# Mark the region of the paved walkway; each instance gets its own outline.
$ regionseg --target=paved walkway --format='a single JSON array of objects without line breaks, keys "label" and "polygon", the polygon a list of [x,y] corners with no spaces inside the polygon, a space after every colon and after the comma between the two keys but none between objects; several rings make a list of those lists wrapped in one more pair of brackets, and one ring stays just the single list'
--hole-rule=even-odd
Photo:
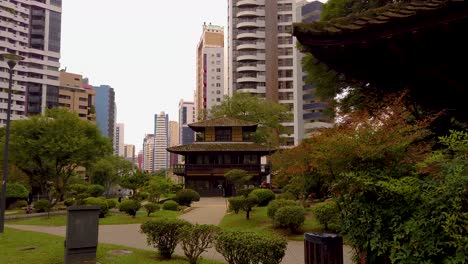
[{"label": "paved walkway", "polygon": [[[148,250],[156,250],[152,247],[147,245],[146,236],[140,233],[140,224],[131,224],[127,225],[99,225],[99,242],[104,243],[118,245]],[[193,223],[204,224],[219,224],[226,212],[227,205],[224,198],[202,198],[201,201],[193,204],[194,209],[187,213],[179,217]],[[283,259],[282,264],[297,264],[304,263],[304,243],[299,241],[289,241],[286,255]],[[7,225],[7,227],[29,231],[40,232],[65,237],[65,226],[55,227],[36,226],[14,225]],[[216,252],[213,248],[202,254],[203,258],[224,261],[222,255]],[[344,264],[351,264],[350,257],[351,256],[348,248],[344,248]],[[175,253],[182,256],[185,255],[179,246]]]}]

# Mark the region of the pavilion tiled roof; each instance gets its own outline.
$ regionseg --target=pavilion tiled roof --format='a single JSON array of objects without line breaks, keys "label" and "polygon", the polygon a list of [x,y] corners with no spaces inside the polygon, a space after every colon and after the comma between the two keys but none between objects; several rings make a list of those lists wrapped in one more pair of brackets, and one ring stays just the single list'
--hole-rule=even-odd
[{"label": "pavilion tiled roof", "polygon": [[185,154],[188,152],[258,152],[266,154],[275,152],[276,150],[275,148],[253,143],[227,143],[215,142],[211,143],[203,142],[198,142],[200,143],[195,143],[177,146],[166,148],[170,152],[180,154]]},{"label": "pavilion tiled roof", "polygon": [[189,127],[195,128],[210,127],[256,127],[257,123],[231,118],[225,117],[219,117],[221,118],[216,118],[190,124],[189,123]]}]

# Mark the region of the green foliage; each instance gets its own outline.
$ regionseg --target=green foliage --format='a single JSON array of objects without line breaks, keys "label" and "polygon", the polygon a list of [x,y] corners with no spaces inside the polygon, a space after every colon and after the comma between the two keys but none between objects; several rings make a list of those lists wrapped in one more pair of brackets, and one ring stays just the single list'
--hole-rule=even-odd
[{"label": "green foliage", "polygon": [[51,205],[49,201],[45,199],[43,199],[36,201],[33,205],[34,209],[38,212],[46,212],[50,211],[51,207]]},{"label": "green foliage", "polygon": [[152,245],[159,250],[162,257],[170,259],[173,253],[176,246],[180,240],[184,227],[192,225],[188,222],[183,220],[177,219],[159,219],[157,220],[149,221],[141,225],[141,232],[147,235],[147,239],[148,245]]},{"label": "green foliage", "polygon": [[244,185],[249,181],[251,180],[252,176],[247,174],[249,173],[248,172],[244,170],[238,169],[232,169],[225,173],[224,175],[227,180],[233,183],[236,187],[236,189],[242,189],[243,185]]},{"label": "green foliage", "polygon": [[64,200],[64,205],[68,207],[71,206],[75,205],[76,204],[76,200],[73,198],[68,198]]},{"label": "green foliage", "polygon": [[124,212],[133,217],[135,217],[138,211],[141,207],[141,203],[138,201],[136,200],[126,199],[122,201],[119,206],[119,211]]},{"label": "green foliage", "polygon": [[237,192],[235,193],[239,196],[242,196],[246,197],[255,189],[251,188],[243,188],[235,191]]},{"label": "green foliage", "polygon": [[117,204],[117,201],[114,199],[106,199],[107,205],[108,203],[108,208],[111,209],[115,208]]},{"label": "green foliage", "polygon": [[237,197],[233,197],[228,199],[229,205],[229,209],[230,211],[234,211],[237,215],[242,208],[244,201],[246,197],[244,196],[239,196]]},{"label": "green foliage", "polygon": [[24,199],[28,198],[29,192],[22,184],[12,182],[7,184],[6,193],[6,198],[9,199]]},{"label": "green foliage", "polygon": [[296,196],[290,192],[286,192],[284,193],[278,194],[276,197],[277,200],[296,200]]},{"label": "green foliage", "polygon": [[149,193],[144,191],[141,191],[136,194],[136,198],[141,201],[148,199],[150,195]]},{"label": "green foliage", "polygon": [[[96,160],[112,152],[112,145],[109,139],[102,136],[97,126],[79,118],[77,114],[61,108],[54,108],[47,111],[45,115],[35,115],[23,120],[12,122],[10,142],[10,160],[15,166],[28,176],[32,188],[38,188],[44,195],[48,190],[53,189],[51,200],[58,202],[65,193],[69,181],[75,174],[75,169],[79,167],[87,167]],[[53,183],[52,189],[47,186],[48,182]],[[5,130],[1,130],[2,135]]]},{"label": "green foliage", "polygon": [[108,214],[109,210],[109,208],[106,199],[101,197],[97,198],[98,197],[89,197],[83,200],[86,205],[96,205],[100,207],[99,218],[103,218]]},{"label": "green foliage", "polygon": [[291,120],[292,120],[292,115],[288,109],[284,106],[275,102],[247,93],[236,93],[231,97],[226,97],[221,105],[213,106],[211,109],[211,116],[215,118],[220,117],[227,117],[254,122],[259,124],[257,131],[253,135],[254,141],[258,143],[270,143],[274,146],[279,146],[279,135],[287,132],[285,128],[280,123]]},{"label": "green foliage", "polygon": [[275,195],[274,192],[269,189],[256,189],[252,191],[250,195],[253,195],[257,196],[258,200],[258,206],[267,206],[269,202],[275,199]]},{"label": "green foliage", "polygon": [[188,259],[190,264],[196,264],[199,256],[209,248],[213,247],[215,238],[219,231],[219,227],[212,225],[200,225],[189,225],[185,226],[182,230],[181,237],[181,245],[185,255]]},{"label": "green foliage", "polygon": [[147,216],[149,217],[151,213],[153,213],[160,210],[160,205],[152,203],[148,203],[144,205],[145,208],[147,212]]},{"label": "green foliage", "polygon": [[279,264],[284,256],[288,242],[283,238],[244,231],[222,230],[216,238],[215,245],[216,250],[222,254],[228,263],[233,264],[246,264],[250,263],[267,264]]},{"label": "green foliage", "polygon": [[341,220],[339,208],[335,202],[324,202],[326,203],[317,204],[313,209],[313,213],[317,220],[324,226],[325,230],[331,230],[337,232],[341,231],[340,230],[341,223],[340,218]]},{"label": "green foliage", "polygon": [[200,195],[195,191],[191,189],[183,189],[179,191],[178,191],[175,196],[174,199],[179,205],[186,206],[190,206],[193,201],[199,201],[200,199]]},{"label": "green foliage", "polygon": [[271,201],[268,205],[267,212],[268,217],[272,219],[274,219],[274,217],[278,209],[283,207],[290,206],[297,206],[298,204],[297,202],[290,200],[279,199]]},{"label": "green foliage", "polygon": [[131,174],[134,168],[134,164],[131,162],[126,160],[122,157],[113,155],[108,155],[98,160],[92,164],[87,172],[90,177],[91,183],[96,184],[103,185],[106,191],[116,184],[118,184],[121,177]]},{"label": "green foliage", "polygon": [[285,206],[287,207],[282,207],[278,209],[274,215],[274,223],[278,226],[283,228],[287,228],[289,229],[291,233],[297,232],[300,226],[304,223],[305,219],[305,212],[303,207],[301,206]]},{"label": "green foliage", "polygon": [[178,210],[178,203],[172,200],[168,200],[164,202],[162,208],[163,210],[176,211]]},{"label": "green foliage", "polygon": [[75,184],[70,184],[67,188],[67,196],[70,197],[75,197],[80,194],[86,193],[88,189],[88,185],[84,184],[80,184],[79,183]]},{"label": "green foliage", "polygon": [[105,189],[102,185],[94,184],[93,185],[89,185],[87,189],[87,194],[88,192],[90,196],[94,197],[98,197],[100,196],[104,193]]},{"label": "green foliage", "polygon": [[89,197],[89,194],[87,193],[81,193],[77,195],[76,198],[76,203],[77,205],[81,205],[85,204],[85,199]]},{"label": "green foliage", "polygon": [[28,206],[28,202],[24,200],[19,200],[17,201],[13,204],[14,209],[15,208],[16,208],[20,209],[24,207],[27,207]]},{"label": "green foliage", "polygon": [[141,171],[136,171],[135,173],[128,175],[123,176],[120,181],[120,186],[123,188],[129,189],[133,190],[133,193],[136,194],[136,190],[143,187],[148,181],[150,178],[149,174],[146,173]]},{"label": "green foliage", "polygon": [[162,195],[170,193],[173,189],[175,185],[168,179],[164,177],[157,176],[153,176],[148,183],[148,184],[145,188],[145,189],[149,194],[149,199],[153,202],[158,203],[161,196]]}]

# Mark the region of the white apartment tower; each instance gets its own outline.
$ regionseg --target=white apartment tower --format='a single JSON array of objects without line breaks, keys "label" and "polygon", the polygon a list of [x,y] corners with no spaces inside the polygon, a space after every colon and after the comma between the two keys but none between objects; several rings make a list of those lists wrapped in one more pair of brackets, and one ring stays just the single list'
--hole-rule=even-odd
[{"label": "white apartment tower", "polygon": [[168,115],[163,112],[162,111],[159,115],[155,115],[154,150],[153,171],[164,169],[168,169],[170,160],[169,156],[169,152],[166,150],[169,146],[169,121]]},{"label": "white apartment tower", "polygon": [[114,155],[124,157],[124,152],[125,147],[124,142],[124,124],[122,123],[117,123],[115,127],[114,140]]},{"label": "white apartment tower", "polygon": [[224,93],[224,28],[210,24],[203,24],[203,32],[197,47],[197,86],[195,94],[195,104],[197,120],[201,120],[206,119],[209,112],[212,106],[222,104]]},{"label": "white apartment tower", "polygon": [[154,158],[153,160],[154,154],[154,149],[155,139],[154,134],[146,134],[143,142],[142,157],[142,170],[146,172],[152,172],[153,170],[153,164]]},{"label": "white apartment tower", "polygon": [[[22,119],[28,114],[39,114],[44,112],[47,107],[58,106],[59,92],[59,66],[61,37],[61,0],[1,0],[0,5],[0,53],[8,53],[22,56],[26,59],[22,61],[14,68],[12,104],[12,120]],[[9,76],[6,63],[0,63],[0,125],[4,125],[6,118],[8,81]]]},{"label": "white apartment tower", "polygon": [[[293,52],[295,48],[292,35],[292,24],[294,20],[297,0],[248,0],[229,0],[228,9],[228,92],[229,96],[236,92],[245,92],[259,95],[268,99],[285,105],[293,113],[296,81],[294,73],[295,66],[301,62],[296,60]],[[289,130],[287,134],[281,135],[284,139],[284,146],[292,146],[299,143],[295,137],[297,130],[294,125],[294,119],[282,124]]]}]

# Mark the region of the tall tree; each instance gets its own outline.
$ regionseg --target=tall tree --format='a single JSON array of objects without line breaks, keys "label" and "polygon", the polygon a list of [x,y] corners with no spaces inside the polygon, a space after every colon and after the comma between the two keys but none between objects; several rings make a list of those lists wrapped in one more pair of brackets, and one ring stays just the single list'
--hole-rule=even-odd
[{"label": "tall tree", "polygon": [[210,115],[215,118],[224,116],[258,123],[259,125],[257,130],[254,134],[254,141],[258,143],[268,143],[274,146],[279,145],[279,134],[288,133],[287,129],[281,125],[282,122],[291,121],[293,116],[285,106],[277,103],[260,97],[245,93],[236,93],[231,97],[226,97],[222,104],[212,107]]},{"label": "tall tree", "polygon": [[133,172],[135,168],[134,164],[126,160],[122,157],[113,155],[109,155],[95,162],[89,169],[88,174],[93,184],[98,184],[104,186],[107,191],[114,185],[119,183],[120,179],[124,176],[128,175]]},{"label": "tall tree", "polygon": [[[109,139],[103,137],[96,126],[79,118],[77,114],[64,109],[55,108],[47,111],[45,115],[33,116],[25,120],[12,121],[10,144],[10,162],[27,175],[31,186],[43,193],[50,192],[51,187],[54,191],[51,199],[55,198],[56,203],[63,195],[69,180],[74,174],[78,167],[88,167],[96,160],[112,152],[112,145]],[[4,140],[5,129],[1,129],[1,139]]]}]

